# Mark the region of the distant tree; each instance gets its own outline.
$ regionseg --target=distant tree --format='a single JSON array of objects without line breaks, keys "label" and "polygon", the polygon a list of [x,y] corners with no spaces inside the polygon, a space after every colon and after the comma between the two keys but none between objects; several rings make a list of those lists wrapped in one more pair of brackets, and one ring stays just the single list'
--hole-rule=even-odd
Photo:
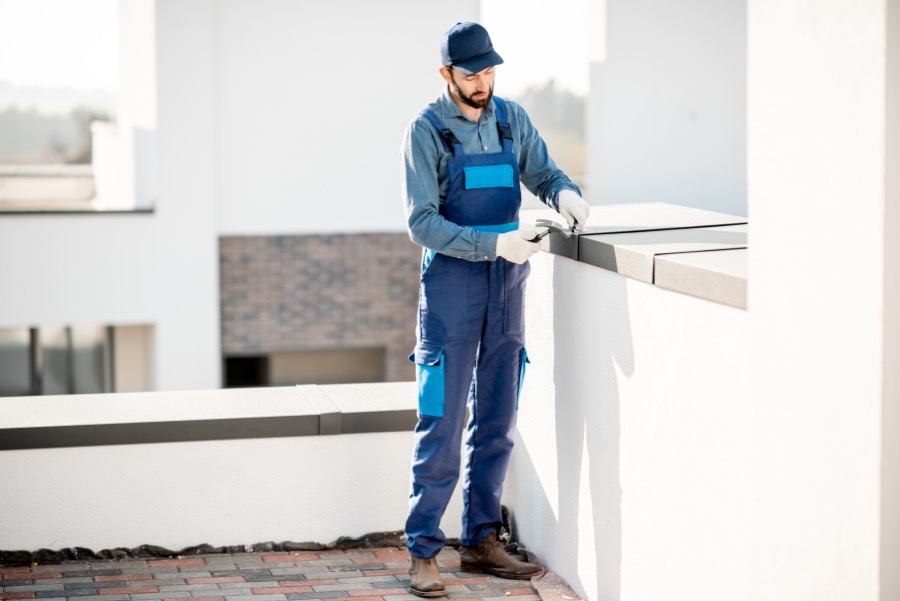
[{"label": "distant tree", "polygon": [[557,87],[555,81],[551,79],[541,86],[532,86],[514,100],[524,107],[533,123],[545,140],[552,155],[559,166],[571,176],[583,183],[586,172],[585,114],[585,98],[570,91]]},{"label": "distant tree", "polygon": [[32,109],[22,110],[14,107],[0,113],[0,164],[86,164],[91,162],[92,154],[90,124],[96,120],[110,120],[111,116],[107,112],[91,107],[77,107],[68,114],[44,114]]}]

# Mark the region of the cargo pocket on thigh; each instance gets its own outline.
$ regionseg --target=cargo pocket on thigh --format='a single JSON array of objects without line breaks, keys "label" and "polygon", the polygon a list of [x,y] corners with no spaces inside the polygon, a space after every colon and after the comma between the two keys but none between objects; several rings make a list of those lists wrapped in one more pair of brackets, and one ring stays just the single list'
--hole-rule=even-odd
[{"label": "cargo pocket on thigh", "polygon": [[436,417],[444,417],[445,380],[444,351],[442,346],[423,343],[419,343],[408,359],[416,364],[416,378],[418,386],[418,410],[420,415]]},{"label": "cargo pocket on thigh", "polygon": [[526,350],[523,346],[520,353],[520,363],[518,385],[517,394],[516,411],[519,407],[519,399],[520,397],[525,375],[526,365],[531,363]]}]

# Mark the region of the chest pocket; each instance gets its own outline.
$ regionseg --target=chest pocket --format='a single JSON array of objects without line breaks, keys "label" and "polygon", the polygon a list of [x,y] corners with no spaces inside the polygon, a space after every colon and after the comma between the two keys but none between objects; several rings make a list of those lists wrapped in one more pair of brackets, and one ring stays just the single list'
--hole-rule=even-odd
[{"label": "chest pocket", "polygon": [[512,165],[508,164],[495,164],[497,165],[469,166],[463,168],[465,183],[465,189],[469,190],[473,189],[496,188],[512,188],[514,185],[514,173]]}]

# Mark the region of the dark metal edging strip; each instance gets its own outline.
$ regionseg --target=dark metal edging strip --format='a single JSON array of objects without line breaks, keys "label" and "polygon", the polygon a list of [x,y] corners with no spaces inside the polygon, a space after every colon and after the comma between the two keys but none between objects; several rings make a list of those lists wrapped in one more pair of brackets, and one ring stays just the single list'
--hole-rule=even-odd
[{"label": "dark metal edging strip", "polygon": [[82,425],[0,429],[0,451],[139,444],[308,436],[317,436],[321,434],[346,434],[412,431],[417,419],[415,409],[365,413],[342,414],[342,432],[321,431],[319,415],[157,422]]}]

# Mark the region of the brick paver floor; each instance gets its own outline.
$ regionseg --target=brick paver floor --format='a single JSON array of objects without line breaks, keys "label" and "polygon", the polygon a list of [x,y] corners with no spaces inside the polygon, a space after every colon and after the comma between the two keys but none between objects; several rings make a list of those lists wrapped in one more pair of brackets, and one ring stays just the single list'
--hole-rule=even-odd
[{"label": "brick paver floor", "polygon": [[[407,593],[409,553],[403,548],[385,547],[375,549],[312,551],[285,553],[245,553],[200,555],[169,559],[137,559],[70,561],[61,564],[0,568],[0,600],[39,599],[46,601],[62,601],[66,599],[105,601],[164,601],[170,599],[189,599],[193,601],[288,601],[326,599],[351,599],[355,601],[414,601],[420,598]],[[491,576],[460,572],[458,551],[446,547],[437,557],[450,600],[497,601],[515,596],[517,601],[541,601],[540,597],[530,581],[508,580]]]}]

